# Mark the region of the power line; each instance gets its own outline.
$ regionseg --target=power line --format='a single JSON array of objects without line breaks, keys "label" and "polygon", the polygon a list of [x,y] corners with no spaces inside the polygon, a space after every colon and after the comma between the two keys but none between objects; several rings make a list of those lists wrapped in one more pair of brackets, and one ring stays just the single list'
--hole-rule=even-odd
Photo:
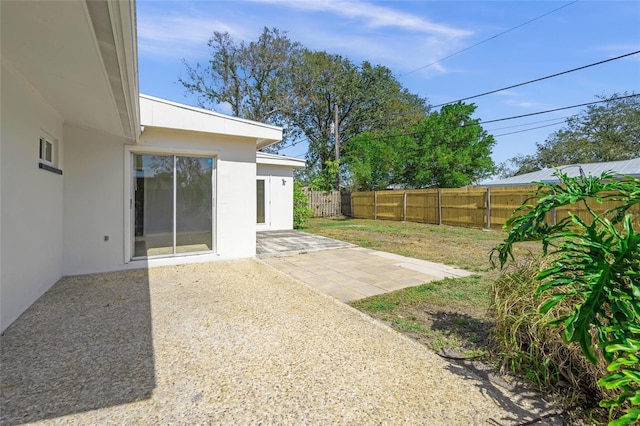
[{"label": "power line", "polygon": [[564,122],[566,118],[569,118],[567,116],[563,117],[562,117],[544,120],[535,121],[511,126],[507,126],[491,129],[485,129],[490,132],[493,131],[506,129],[520,127],[528,126],[529,125],[542,123],[552,121],[557,121],[560,123]]},{"label": "power line", "polygon": [[571,2],[550,11],[546,13],[509,29],[477,43],[454,53],[437,60],[428,64],[418,68],[401,75],[398,77],[403,77],[423,69],[429,67],[449,58],[450,58],[475,47],[491,40],[499,37],[514,30],[526,25],[548,15],[577,2],[577,0]]},{"label": "power line", "polygon": [[[488,123],[499,122],[548,113],[563,110],[564,110],[607,102],[640,96],[640,94],[631,94],[633,95],[621,96],[587,103],[579,104],[547,110],[531,113],[497,119],[485,121],[480,120],[477,122],[462,125],[459,127],[466,127],[478,125],[483,125]],[[388,139],[396,137],[411,136],[415,136],[423,134],[425,132],[420,131],[414,132],[390,135],[378,136],[372,136],[372,139]]]},{"label": "power line", "polygon": [[[516,119],[553,112],[586,106],[618,100],[636,97],[640,96],[640,94],[631,94],[633,95],[620,96],[612,98],[596,101],[557,108],[531,113],[508,117],[484,121],[480,120],[476,123],[466,124],[461,125],[460,127],[466,127],[478,125],[482,125],[490,123],[506,121]],[[380,136],[372,136],[372,139],[389,139],[397,137],[412,136],[422,135],[425,132],[419,131],[418,132],[414,132]],[[550,124],[520,131],[508,133],[508,134],[519,133],[544,127],[548,127],[562,123]],[[547,121],[558,120],[558,118],[550,120],[544,120],[526,124],[533,124]],[[507,134],[495,135],[498,136],[503,136]],[[518,126],[510,126],[513,127],[520,127]]]},{"label": "power line", "polygon": [[616,60],[626,57],[634,55],[640,53],[640,50],[633,52],[629,53],[616,57],[604,60],[594,63],[569,70],[557,73],[543,77],[521,83],[498,89],[486,92],[476,95],[464,98],[459,99],[455,101],[448,102],[433,106],[432,108],[435,108],[471,99],[477,98],[483,96],[518,87],[551,78],[566,74],[591,67]]},{"label": "power line", "polygon": [[559,123],[555,123],[539,126],[538,126],[522,130],[505,133],[497,135],[492,136],[497,137],[509,135],[526,132],[538,129],[543,128],[554,126],[556,126],[563,123],[564,122],[557,122]]},{"label": "power line", "polygon": [[[640,96],[640,94],[631,94],[633,95],[622,96],[610,99],[603,100],[580,104],[564,107],[552,109],[531,113],[515,116],[497,119],[485,121],[481,121],[481,122],[477,124],[485,124],[495,122],[505,121],[520,118],[552,112],[569,109],[585,106],[606,102]],[[461,126],[465,127],[466,125]]]}]

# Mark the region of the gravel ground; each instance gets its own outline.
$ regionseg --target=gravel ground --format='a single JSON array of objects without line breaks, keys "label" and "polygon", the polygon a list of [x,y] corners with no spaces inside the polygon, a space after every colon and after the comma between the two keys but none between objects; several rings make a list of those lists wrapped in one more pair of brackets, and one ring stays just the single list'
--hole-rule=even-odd
[{"label": "gravel ground", "polygon": [[460,365],[443,360],[417,343],[369,317],[282,274],[257,259],[243,260],[64,278],[7,329],[1,339],[0,424],[36,422],[52,424],[324,424],[514,425],[531,419],[552,408],[539,398],[513,394]]}]

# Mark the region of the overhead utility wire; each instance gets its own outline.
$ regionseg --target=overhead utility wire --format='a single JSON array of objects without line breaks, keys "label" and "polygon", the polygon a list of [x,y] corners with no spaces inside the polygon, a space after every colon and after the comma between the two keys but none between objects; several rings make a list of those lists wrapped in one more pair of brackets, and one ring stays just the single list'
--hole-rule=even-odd
[{"label": "overhead utility wire", "polygon": [[487,39],[481,41],[475,44],[449,55],[435,61],[401,75],[398,77],[403,77],[438,63],[475,47],[491,40],[499,37],[514,30],[526,25],[548,15],[577,2],[577,0],[571,2],[557,8],[537,17],[516,26],[493,36]]},{"label": "overhead utility wire", "polygon": [[[640,94],[631,94],[633,95],[621,96],[615,98],[596,101],[568,106],[525,114],[486,121],[479,121],[478,123],[466,124],[461,125],[460,127],[466,127],[510,120],[531,116],[543,114],[552,112],[586,106],[617,100],[625,99],[640,96]],[[405,136],[414,136],[422,134],[424,132],[412,132],[407,133],[374,137],[371,139],[386,139]],[[542,126],[511,133],[518,133],[543,127],[553,126],[562,123],[555,123],[546,126]],[[550,120],[544,120],[539,122],[552,121]],[[514,128],[519,126],[510,126]],[[536,122],[527,124],[535,124]],[[504,136],[504,134],[496,136]],[[498,130],[497,128],[492,130]]]},{"label": "overhead utility wire", "polygon": [[[483,125],[489,123],[504,121],[542,114],[585,106],[618,100],[640,96],[640,94],[634,94],[632,95],[622,96],[614,98],[574,105],[537,112],[520,115],[485,121],[480,121],[476,123],[464,124],[459,127],[466,127],[478,125]],[[422,134],[424,132],[411,132],[409,133],[380,136],[375,136],[371,139],[387,139],[405,136],[413,136]]]},{"label": "overhead utility wire", "polygon": [[[497,119],[485,121],[479,121],[481,125],[489,123],[504,121],[536,115],[563,110],[596,104],[600,103],[607,102],[614,100],[618,100],[640,96],[640,94],[634,94],[632,95],[622,96],[612,99],[608,99],[586,103],[569,106],[531,113],[515,116]],[[466,125],[461,126],[465,127]]]},{"label": "overhead utility wire", "polygon": [[521,83],[498,89],[486,92],[476,95],[459,99],[458,100],[444,103],[433,106],[432,108],[436,108],[442,106],[451,104],[466,100],[472,99],[506,90],[513,88],[518,87],[536,82],[566,74],[591,67],[616,60],[626,57],[634,55],[640,53],[640,50],[633,52],[629,53],[616,57],[604,60],[594,63],[576,68],[557,73],[543,77]]},{"label": "overhead utility wire", "polygon": [[533,127],[517,131],[510,132],[492,136],[497,137],[509,135],[526,132],[533,130],[559,125],[564,123],[562,122],[557,122],[559,123],[555,123],[539,126]]},{"label": "overhead utility wire", "polygon": [[507,129],[511,128],[522,127],[534,124],[536,124],[553,121],[557,121],[560,123],[564,122],[567,117],[567,116],[563,117],[562,117],[550,119],[531,122],[515,125],[511,126],[507,126],[491,129],[484,129],[489,132],[499,130]]}]

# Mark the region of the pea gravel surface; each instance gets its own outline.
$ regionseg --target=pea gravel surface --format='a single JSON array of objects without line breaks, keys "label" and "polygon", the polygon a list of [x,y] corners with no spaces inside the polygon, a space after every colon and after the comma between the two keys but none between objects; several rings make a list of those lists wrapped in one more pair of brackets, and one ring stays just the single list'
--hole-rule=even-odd
[{"label": "pea gravel surface", "polygon": [[219,424],[268,425],[272,424],[425,425],[513,425],[531,420],[552,410],[541,398],[516,394],[478,377],[461,365],[442,359],[416,342],[340,302],[283,274],[257,259],[240,260],[63,278],[5,331],[0,339],[0,424]]}]

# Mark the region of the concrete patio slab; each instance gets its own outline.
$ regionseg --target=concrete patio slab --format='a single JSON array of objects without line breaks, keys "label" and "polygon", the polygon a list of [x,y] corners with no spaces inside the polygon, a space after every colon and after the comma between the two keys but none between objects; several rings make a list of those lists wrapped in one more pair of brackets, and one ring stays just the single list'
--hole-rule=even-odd
[{"label": "concrete patio slab", "polygon": [[449,277],[460,277],[472,275],[471,272],[445,265],[359,247],[330,249],[300,253],[295,255],[281,255],[262,258],[266,263],[283,272],[341,301],[346,302],[394,291]]},{"label": "concrete patio slab", "polygon": [[256,232],[256,250],[257,256],[262,258],[271,256],[299,254],[298,253],[340,248],[355,247],[353,244],[295,230],[281,230],[279,231],[260,231]]},{"label": "concrete patio slab", "polygon": [[[15,321],[0,337],[0,424],[9,425],[32,423],[47,425],[127,424],[215,424],[410,425],[511,425],[529,421],[553,409],[536,394],[520,393],[477,375],[474,369],[444,360],[420,344],[396,332],[389,327],[297,281],[255,259],[243,260],[64,278]],[[535,424],[553,424],[553,418]]]}]

